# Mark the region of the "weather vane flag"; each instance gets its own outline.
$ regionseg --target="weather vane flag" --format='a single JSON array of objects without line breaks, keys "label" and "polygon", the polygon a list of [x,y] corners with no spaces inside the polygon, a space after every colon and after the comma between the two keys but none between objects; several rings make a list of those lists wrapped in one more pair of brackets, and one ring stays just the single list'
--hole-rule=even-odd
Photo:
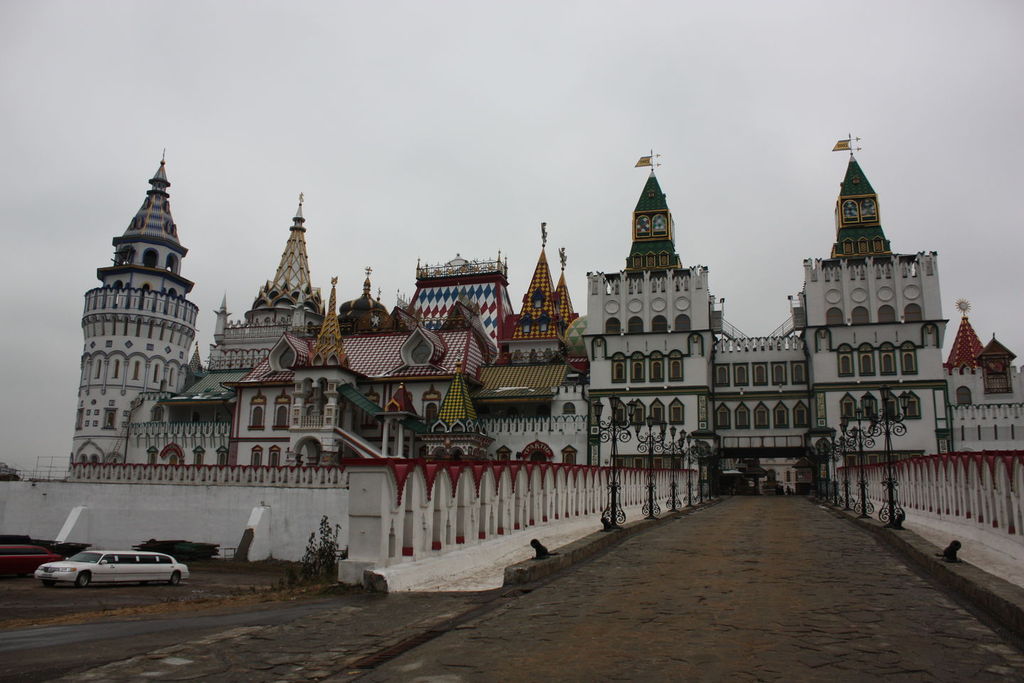
[{"label": "weather vane flag", "polygon": [[652,149],[650,154],[640,157],[634,166],[635,168],[642,167],[655,167],[662,165],[655,159],[661,158],[661,154],[655,154]]},{"label": "weather vane flag", "polygon": [[838,140],[835,144],[832,151],[849,151],[852,157],[854,152],[863,149],[855,144],[861,140],[861,138],[852,136],[852,134],[848,134],[848,138]]}]

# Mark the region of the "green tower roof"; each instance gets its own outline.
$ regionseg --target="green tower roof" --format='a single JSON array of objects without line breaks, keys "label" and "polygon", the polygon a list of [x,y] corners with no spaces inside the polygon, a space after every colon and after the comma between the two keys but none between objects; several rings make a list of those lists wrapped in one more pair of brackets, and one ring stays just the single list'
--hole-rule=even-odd
[{"label": "green tower roof", "polygon": [[846,174],[841,186],[840,196],[849,196],[871,194],[875,194],[874,190],[859,165],[856,159],[851,154]]},{"label": "green tower roof", "polygon": [[647,181],[636,206],[635,212],[663,210],[667,211],[668,208],[664,192],[661,189],[657,179],[652,171]]}]

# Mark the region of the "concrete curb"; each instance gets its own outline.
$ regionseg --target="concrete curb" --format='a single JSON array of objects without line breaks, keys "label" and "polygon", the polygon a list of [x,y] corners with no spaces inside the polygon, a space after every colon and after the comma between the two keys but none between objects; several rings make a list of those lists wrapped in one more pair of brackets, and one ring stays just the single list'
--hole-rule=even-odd
[{"label": "concrete curb", "polygon": [[630,537],[660,525],[721,503],[724,499],[718,498],[665,516],[655,520],[643,519],[627,526],[618,531],[608,532],[598,531],[552,551],[559,553],[542,560],[529,560],[505,567],[503,587],[532,583],[552,575],[584,560]]},{"label": "concrete curb", "polygon": [[942,550],[909,530],[895,531],[885,528],[878,520],[857,518],[818,500],[819,505],[827,505],[828,510],[872,534],[912,565],[967,602],[976,609],[1020,639],[1024,639],[1024,589],[966,562],[948,563],[935,555]]}]

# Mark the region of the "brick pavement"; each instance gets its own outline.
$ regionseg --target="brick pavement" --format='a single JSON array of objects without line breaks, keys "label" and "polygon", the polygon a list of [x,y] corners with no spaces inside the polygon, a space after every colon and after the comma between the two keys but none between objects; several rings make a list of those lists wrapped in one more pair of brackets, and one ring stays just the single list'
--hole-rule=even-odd
[{"label": "brick pavement", "polygon": [[455,628],[363,673],[352,668],[359,656],[426,630],[481,604],[481,596],[389,595],[290,624],[239,629],[109,665],[64,680],[91,681],[208,679],[222,681],[347,680],[353,677],[368,681],[645,680],[659,675],[675,680],[733,680],[863,681],[881,678],[912,681],[992,681],[1024,678],[1024,656],[877,544],[872,537],[799,497],[736,498],[708,510],[662,524],[516,598],[492,597],[480,614],[459,623]]}]

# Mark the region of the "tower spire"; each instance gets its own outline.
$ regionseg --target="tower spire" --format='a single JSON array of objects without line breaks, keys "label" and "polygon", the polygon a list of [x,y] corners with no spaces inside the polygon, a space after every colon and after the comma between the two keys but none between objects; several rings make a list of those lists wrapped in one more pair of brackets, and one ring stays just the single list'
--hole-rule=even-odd
[{"label": "tower spire", "polygon": [[661,189],[650,158],[644,157],[652,168],[633,213],[632,243],[631,250],[626,263],[626,270],[641,270],[679,268],[681,264],[674,243],[674,225],[665,194]]},{"label": "tower spire", "polygon": [[303,211],[304,195],[300,192],[298,206],[295,213],[286,244],[273,279],[266,282],[259,292],[253,304],[253,310],[267,310],[277,308],[291,309],[301,300],[312,313],[323,314],[322,303],[319,288],[312,288],[305,236],[305,232]]},{"label": "tower spire", "polygon": [[966,299],[958,299],[955,304],[962,316],[958,330],[948,357],[943,366],[948,370],[960,368],[976,368],[980,366],[977,357],[983,350],[982,344],[969,320],[968,315],[971,305]]},{"label": "tower spire", "polygon": [[331,282],[331,290],[328,307],[319,333],[312,352],[312,365],[333,365],[347,367],[348,361],[344,350],[337,313],[336,293],[337,277],[332,277]]}]

